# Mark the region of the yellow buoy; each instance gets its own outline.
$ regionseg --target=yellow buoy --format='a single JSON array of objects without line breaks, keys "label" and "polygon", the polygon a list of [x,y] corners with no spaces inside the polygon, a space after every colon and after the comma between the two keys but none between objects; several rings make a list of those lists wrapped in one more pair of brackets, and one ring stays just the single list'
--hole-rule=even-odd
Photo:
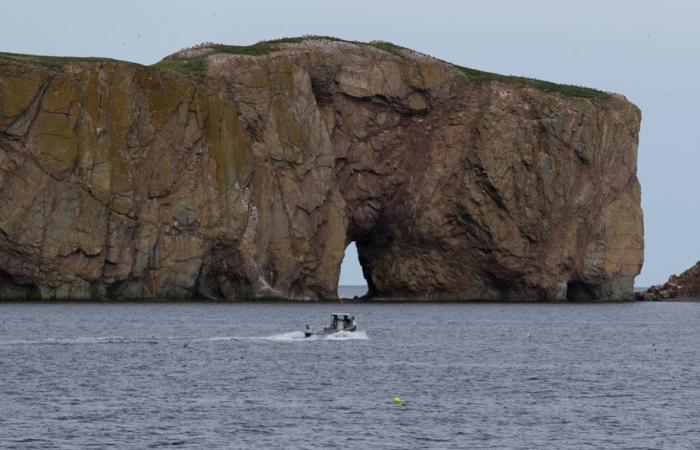
[{"label": "yellow buoy", "polygon": [[394,396],[392,400],[393,402],[399,404],[397,403],[401,403],[401,398],[398,396]]}]

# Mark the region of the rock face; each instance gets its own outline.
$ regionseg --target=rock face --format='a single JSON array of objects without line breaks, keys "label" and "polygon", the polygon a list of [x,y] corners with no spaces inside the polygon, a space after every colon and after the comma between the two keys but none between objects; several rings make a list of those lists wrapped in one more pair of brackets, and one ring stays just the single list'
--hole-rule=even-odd
[{"label": "rock face", "polygon": [[700,261],[692,267],[684,272],[680,275],[671,275],[666,283],[653,286],[643,292],[639,292],[636,296],[637,300],[650,301],[657,301],[681,299],[700,299]]},{"label": "rock face", "polygon": [[464,69],[387,43],[348,43],[326,38],[303,38],[268,42],[246,47],[204,45],[177,53],[150,67],[125,62],[0,54],[0,298],[195,298],[238,299],[267,297],[334,298],[345,247],[355,241],[371,297],[440,300],[550,300],[629,299],[643,259],[643,227],[636,167],[640,111],[620,95]]}]

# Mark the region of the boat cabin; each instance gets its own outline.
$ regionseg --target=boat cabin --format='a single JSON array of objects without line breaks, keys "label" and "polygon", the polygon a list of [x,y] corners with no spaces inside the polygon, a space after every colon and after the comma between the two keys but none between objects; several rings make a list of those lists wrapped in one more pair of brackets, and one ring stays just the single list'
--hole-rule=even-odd
[{"label": "boat cabin", "polygon": [[339,331],[349,329],[353,327],[355,323],[355,319],[352,315],[344,313],[332,313],[331,316],[331,328]]}]

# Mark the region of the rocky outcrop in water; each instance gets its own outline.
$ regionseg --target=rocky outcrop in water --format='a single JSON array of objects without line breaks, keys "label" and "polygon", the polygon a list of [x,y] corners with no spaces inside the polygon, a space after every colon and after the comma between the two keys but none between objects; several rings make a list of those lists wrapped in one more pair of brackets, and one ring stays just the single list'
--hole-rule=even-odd
[{"label": "rocky outcrop in water", "polygon": [[562,300],[632,298],[632,286],[643,259],[643,228],[636,168],[640,111],[620,95],[465,69],[386,43],[347,43],[328,38],[303,38],[267,42],[245,47],[208,44],[182,51],[150,67],[118,61],[0,54],[0,298],[334,298],[345,246],[356,241],[370,297],[419,299]]},{"label": "rocky outcrop in water", "polygon": [[700,261],[692,267],[684,272],[680,275],[671,275],[666,283],[659,285],[652,286],[643,292],[638,292],[636,295],[637,300],[648,301],[658,301],[682,299],[700,299]]}]

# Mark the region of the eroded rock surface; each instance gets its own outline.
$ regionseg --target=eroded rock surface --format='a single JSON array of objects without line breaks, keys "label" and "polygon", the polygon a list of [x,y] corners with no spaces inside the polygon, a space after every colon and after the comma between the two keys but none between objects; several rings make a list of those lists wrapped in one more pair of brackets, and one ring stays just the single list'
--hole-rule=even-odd
[{"label": "eroded rock surface", "polygon": [[650,301],[658,301],[682,299],[700,299],[700,261],[692,267],[684,272],[680,275],[671,275],[666,283],[653,286],[643,292],[639,292],[636,296],[637,300]]},{"label": "eroded rock surface", "polygon": [[640,111],[622,96],[470,71],[389,44],[358,44],[316,39],[303,39],[255,47],[202,46],[175,54],[153,67],[115,62],[0,55],[0,298],[202,298],[235,299],[263,297],[335,298],[340,265],[346,245],[356,242],[371,297],[419,299],[558,300],[632,298],[632,286],[643,260],[643,227],[636,167]]}]

